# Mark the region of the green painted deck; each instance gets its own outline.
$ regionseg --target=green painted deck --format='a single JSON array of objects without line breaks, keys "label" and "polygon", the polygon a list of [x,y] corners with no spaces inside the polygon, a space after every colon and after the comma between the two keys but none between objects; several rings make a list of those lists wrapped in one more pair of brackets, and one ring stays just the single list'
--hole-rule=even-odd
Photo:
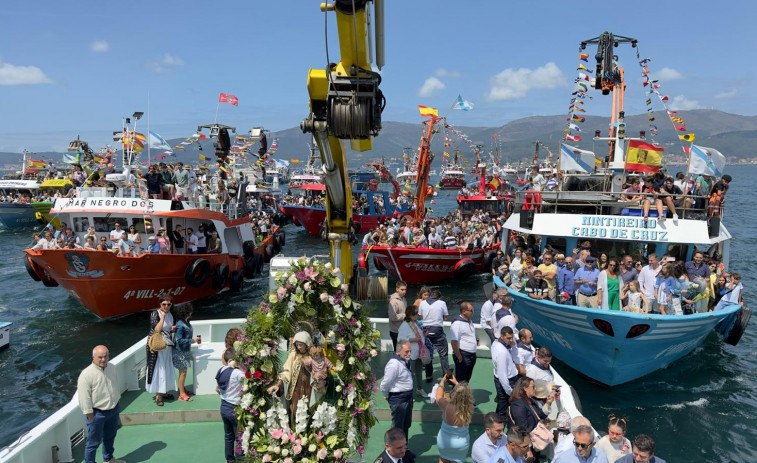
[{"label": "green painted deck", "polygon": [[[123,426],[119,429],[115,444],[115,457],[131,463],[143,462],[158,463],[193,462],[224,462],[223,426],[220,417],[220,398],[216,395],[195,396],[193,402],[165,401],[164,407],[158,407],[154,401],[154,396],[143,391],[126,391],[121,400],[121,418]],[[440,426],[441,413],[436,405],[431,405],[428,400],[416,396],[415,401],[413,423],[410,432],[408,447],[417,455],[416,461],[423,463],[437,462],[436,435]],[[491,360],[487,358],[478,358],[471,384],[476,402],[476,415],[470,429],[471,443],[484,431],[480,425],[483,414],[494,410],[493,374]],[[372,462],[384,448],[383,435],[391,426],[388,404],[380,393],[375,398],[375,412],[379,422],[371,431],[365,457],[366,462]],[[378,378],[383,377],[383,366],[392,354],[383,352],[374,361],[374,369]],[[74,463],[83,463],[84,445],[80,444],[74,450]],[[435,381],[440,377],[438,361],[434,364]],[[192,389],[191,370],[188,374],[187,389]],[[423,382],[422,386],[428,393],[433,385]],[[101,449],[98,449],[98,462],[102,460]]]}]

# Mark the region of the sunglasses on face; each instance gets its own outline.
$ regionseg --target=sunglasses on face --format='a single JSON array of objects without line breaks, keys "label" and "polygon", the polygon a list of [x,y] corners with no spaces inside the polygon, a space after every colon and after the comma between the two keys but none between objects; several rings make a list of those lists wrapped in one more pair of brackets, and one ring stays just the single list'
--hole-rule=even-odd
[{"label": "sunglasses on face", "polygon": [[586,449],[594,445],[594,442],[586,443],[579,443],[574,440],[573,443],[576,448]]}]

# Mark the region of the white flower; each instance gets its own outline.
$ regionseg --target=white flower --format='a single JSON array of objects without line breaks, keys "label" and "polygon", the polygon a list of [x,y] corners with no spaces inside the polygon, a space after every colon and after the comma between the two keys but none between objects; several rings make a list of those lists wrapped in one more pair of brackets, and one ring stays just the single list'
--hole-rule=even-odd
[{"label": "white flower", "polygon": [[361,331],[360,328],[355,328],[353,332],[355,336],[359,336]]},{"label": "white flower", "polygon": [[250,445],[250,437],[253,429],[252,425],[248,425],[245,429],[243,433],[241,441],[242,447],[243,450],[245,455],[249,455]]},{"label": "white flower", "polygon": [[264,358],[268,356],[268,354],[269,354],[267,349],[261,349],[259,352],[259,356],[262,358]]},{"label": "white flower", "polygon": [[349,357],[348,362],[350,365],[354,365],[356,361],[357,360],[353,357]]},{"label": "white flower", "polygon": [[356,324],[358,328],[362,327],[362,322],[358,320],[356,323]]},{"label": "white flower", "polygon": [[295,275],[293,274],[288,277],[287,282],[294,286],[297,284],[297,279]]},{"label": "white flower", "polygon": [[253,394],[249,393],[243,395],[240,401],[239,405],[242,409],[246,409],[250,407],[252,405],[253,397],[254,399]]},{"label": "white flower", "polygon": [[324,435],[328,435],[335,429],[337,421],[337,413],[336,409],[325,402],[321,402],[313,415],[312,427],[321,431]]},{"label": "white flower", "polygon": [[312,290],[311,283],[309,282],[305,282],[303,286],[304,291],[309,292]]},{"label": "white flower", "polygon": [[342,284],[341,286],[341,290],[346,293],[348,292],[349,288],[350,287],[346,284]]},{"label": "white flower", "polygon": [[295,415],[295,432],[298,434],[303,434],[307,431],[308,427],[308,399],[304,397],[298,401],[297,407]]},{"label": "white flower", "polygon": [[375,357],[379,354],[378,353],[376,349],[372,349],[370,352],[371,357]]},{"label": "white flower", "polygon": [[264,406],[266,402],[265,399],[266,398],[261,397],[258,401],[258,406]]},{"label": "white flower", "polygon": [[356,389],[352,388],[348,394],[347,400],[348,399],[347,407],[350,408],[352,407],[357,396]]},{"label": "white flower", "polygon": [[341,385],[337,385],[335,389],[337,391],[335,392],[340,392],[342,391],[342,387]]},{"label": "white flower", "polygon": [[346,440],[349,448],[357,448],[357,437],[355,419],[353,418],[350,422],[348,429]]},{"label": "white flower", "polygon": [[287,449],[283,449],[281,450],[281,454],[283,457],[287,457],[289,453],[289,450]]},{"label": "white flower", "polygon": [[265,412],[261,412],[260,415],[260,419],[263,420],[267,418]]},{"label": "white flower", "polygon": [[310,453],[314,453],[316,451],[317,447],[315,444],[310,444],[309,448],[308,446],[308,450]]},{"label": "white flower", "polygon": [[243,392],[247,392],[249,390],[249,386],[246,382],[243,386]]}]

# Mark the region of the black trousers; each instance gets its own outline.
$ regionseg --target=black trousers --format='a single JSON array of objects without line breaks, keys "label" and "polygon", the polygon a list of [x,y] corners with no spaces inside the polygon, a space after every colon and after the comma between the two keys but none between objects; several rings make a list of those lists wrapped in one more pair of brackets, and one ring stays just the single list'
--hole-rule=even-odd
[{"label": "black trousers", "polygon": [[390,407],[392,419],[392,427],[396,427],[402,429],[407,437],[411,423],[414,398],[413,397],[413,390],[404,392],[390,393],[388,398],[388,402]]},{"label": "black trousers", "polygon": [[457,356],[453,354],[453,358],[455,369],[455,378],[459,381],[464,381],[469,382],[472,376],[473,369],[476,363],[477,358],[475,352],[467,352],[461,350],[462,362],[458,360]]}]

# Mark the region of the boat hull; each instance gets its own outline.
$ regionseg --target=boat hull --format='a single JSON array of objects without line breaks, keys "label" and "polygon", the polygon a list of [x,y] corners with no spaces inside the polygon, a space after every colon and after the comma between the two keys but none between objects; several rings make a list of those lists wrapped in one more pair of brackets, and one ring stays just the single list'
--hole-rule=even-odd
[{"label": "boat hull", "polygon": [[[326,217],[326,212],[325,208],[298,206],[289,205],[283,206],[279,209],[286,215],[292,217],[295,224],[304,226],[308,234],[315,236],[321,236],[322,225]],[[393,214],[371,215],[353,214],[353,222],[360,225],[360,232],[364,233],[392,218],[397,216]],[[397,212],[400,216],[412,214],[412,211]]]},{"label": "boat hull", "polygon": [[[113,253],[105,251],[70,250],[57,249],[53,250],[26,251],[29,258],[53,280],[66,290],[85,307],[100,318],[109,318],[157,308],[158,298],[166,294],[172,296],[176,303],[188,302],[210,296],[226,289],[229,281],[220,289],[213,288],[213,273],[217,266],[223,264],[228,265],[230,272],[243,269],[244,264],[243,257],[226,254],[185,255],[181,254],[143,254],[137,257],[118,257]],[[198,288],[188,284],[186,276],[187,268],[197,259],[206,259],[210,264],[210,275]]]},{"label": "boat hull", "polygon": [[[643,314],[584,308],[557,304],[550,301],[536,300],[507,288],[514,301],[514,310],[519,318],[519,325],[530,330],[538,344],[549,347],[556,358],[581,373],[607,386],[615,386],[637,379],[669,365],[698,347],[716,326],[740,310],[740,305],[734,305],[718,311],[683,316]],[[501,287],[501,280],[494,283]]]},{"label": "boat hull", "polygon": [[461,274],[456,272],[456,267],[460,261],[470,258],[473,262],[473,269],[466,275],[490,272],[490,267],[486,266],[487,259],[492,257],[497,247],[492,247],[461,252],[457,250],[422,248],[411,248],[375,246],[362,248],[369,258],[374,257],[387,269],[394,279],[404,281],[409,284],[417,284],[437,282],[459,278]]},{"label": "boat hull", "polygon": [[460,189],[465,188],[466,184],[465,178],[459,177],[450,178],[448,177],[442,177],[439,183],[441,189]]},{"label": "boat hull", "polygon": [[35,226],[41,222],[36,217],[37,210],[30,204],[22,204],[0,203],[0,223],[5,227],[9,229],[15,229]]}]

